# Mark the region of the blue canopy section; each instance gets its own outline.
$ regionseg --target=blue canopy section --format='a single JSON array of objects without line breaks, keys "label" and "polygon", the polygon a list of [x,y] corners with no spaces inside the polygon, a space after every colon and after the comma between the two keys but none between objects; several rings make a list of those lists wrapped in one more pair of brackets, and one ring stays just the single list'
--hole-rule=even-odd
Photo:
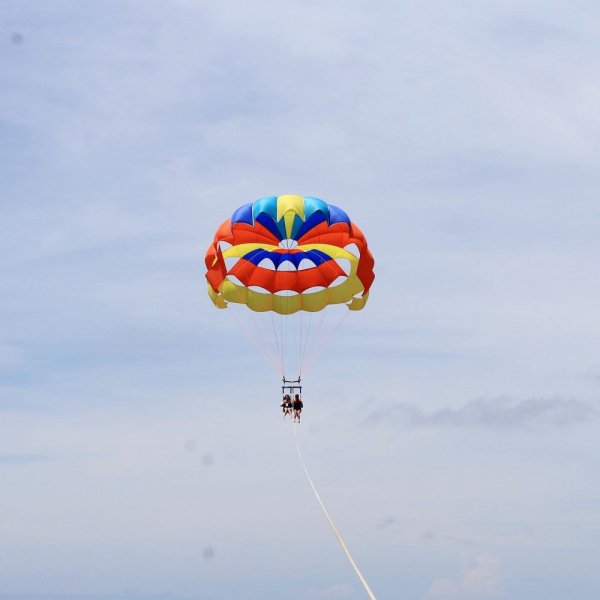
[{"label": "blue canopy section", "polygon": [[262,213],[257,215],[255,220],[269,230],[277,239],[282,240],[285,238],[282,236],[281,232],[274,220],[266,214]]},{"label": "blue canopy section", "polygon": [[276,224],[277,227],[280,233],[280,239],[283,239],[282,240],[287,238],[287,236],[284,219],[282,217]]},{"label": "blue canopy section", "polygon": [[255,221],[257,218],[260,214],[265,214],[269,216],[273,221],[277,221],[277,197],[272,196],[270,197],[265,197],[255,201],[253,204],[253,217]]},{"label": "blue canopy section", "polygon": [[297,214],[294,219],[294,223],[293,225],[291,238],[296,240],[296,236],[301,227],[304,225],[304,222]]},{"label": "blue canopy section", "polygon": [[253,203],[249,203],[241,207],[235,211],[231,219],[231,223],[232,225],[238,222],[246,223],[252,226],[253,224],[253,214],[252,216]]},{"label": "blue canopy section", "polygon": [[326,218],[324,214],[320,212],[316,212],[309,218],[303,224],[298,230],[294,236],[295,241],[299,239],[314,227],[320,223],[326,220]]},{"label": "blue canopy section", "polygon": [[269,252],[262,249],[257,249],[246,254],[243,258],[256,266],[263,260],[267,258],[271,260],[277,270],[282,262],[288,261],[292,263],[297,270],[302,259],[310,259],[317,267],[325,262],[333,260],[330,256],[319,250],[310,250],[306,252]]},{"label": "blue canopy section", "polygon": [[329,221],[329,225],[333,225],[333,224],[342,222],[348,224],[348,226],[351,226],[351,221],[347,214],[341,209],[332,205],[328,205],[330,218]]},{"label": "blue canopy section", "polygon": [[[284,220],[277,221],[277,208],[278,198],[274,196],[269,196],[257,200],[253,203],[244,205],[235,211],[231,219],[231,223],[245,223],[251,225],[258,222],[265,227],[280,240],[286,239],[285,225]],[[298,240],[314,227],[325,221],[330,225],[338,223],[345,223],[351,226],[351,222],[346,212],[336,206],[330,205],[317,198],[304,197],[304,221],[297,215],[294,220],[292,231],[292,239]]]},{"label": "blue canopy section", "polygon": [[327,204],[322,200],[317,198],[309,197],[304,197],[305,220],[308,220],[314,213],[320,212],[324,215],[326,220],[329,220],[329,208]]}]

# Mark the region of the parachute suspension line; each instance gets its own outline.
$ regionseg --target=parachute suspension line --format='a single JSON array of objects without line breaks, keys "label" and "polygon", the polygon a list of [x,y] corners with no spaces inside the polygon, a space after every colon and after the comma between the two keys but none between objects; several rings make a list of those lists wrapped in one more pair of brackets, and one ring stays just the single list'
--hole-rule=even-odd
[{"label": "parachute suspension line", "polygon": [[[294,352],[295,360],[294,364],[296,370],[297,378],[300,378],[301,368],[299,361],[298,331],[299,328],[298,323],[300,319],[300,315],[298,313],[294,313],[292,316],[293,321],[292,326],[293,333],[294,337]],[[301,311],[297,311],[300,313],[301,315]],[[301,326],[301,320],[300,322],[300,328]]]},{"label": "parachute suspension line", "polygon": [[[323,324],[326,315],[330,310],[330,306],[326,306],[322,309],[321,313],[317,328],[313,335],[312,341],[308,351],[308,356],[304,353],[301,371],[303,375],[304,368],[306,361],[311,355],[317,341],[319,337],[319,333]],[[312,299],[311,316],[314,309],[315,298],[313,295],[311,298]],[[326,265],[331,269],[331,267],[326,262],[322,263]],[[307,348],[309,341],[307,337]],[[324,287],[327,287],[324,280]]]},{"label": "parachute suspension line", "polygon": [[277,349],[279,357],[279,361],[281,366],[281,377],[283,377],[283,366],[282,355],[279,344],[277,336],[277,331],[273,312],[271,312],[271,318],[276,344]]},{"label": "parachute suspension line", "polygon": [[295,315],[290,315],[288,311],[291,303],[291,295],[287,291],[285,304],[286,306],[286,316],[282,317],[285,321],[285,336],[289,343],[288,344],[287,353],[288,351],[288,365],[293,369],[293,361],[294,353],[291,351],[297,349],[289,347],[292,342],[291,335],[288,330],[291,328],[293,329],[294,337],[295,339]]},{"label": "parachute suspension line", "polygon": [[[284,293],[284,299],[285,297],[284,304],[285,308],[286,316],[281,316],[283,328],[285,329],[283,334],[286,341],[286,345],[285,352],[287,356],[289,354],[289,343],[288,334],[289,319],[287,313],[289,306],[289,295]],[[286,356],[283,360],[287,359],[288,362],[284,362],[284,378],[286,375],[285,371],[289,363],[289,358]]]},{"label": "parachute suspension line", "polygon": [[[250,313],[250,317],[263,342],[268,351],[269,347],[264,338],[261,329],[257,323],[251,311]],[[276,365],[278,361],[276,361],[273,356],[273,361]]]},{"label": "parachute suspension line", "polygon": [[294,341],[294,367],[295,373],[294,373],[296,380],[299,376],[298,354],[298,344],[297,340],[298,336],[299,316],[296,312],[293,316],[292,326]]},{"label": "parachute suspension line", "polygon": [[[259,350],[273,369],[277,373],[282,371],[281,367],[277,368],[277,362],[271,352],[269,346],[264,339],[261,329],[257,324],[250,311],[250,315],[255,327],[262,339],[269,356],[267,356],[252,334],[235,312],[230,306],[230,303],[227,303],[227,307],[231,313],[254,344]],[[240,294],[238,290],[238,299],[240,299],[240,306],[242,306]]]},{"label": "parachute suspension line", "polygon": [[283,364],[281,359],[281,355],[279,349],[279,344],[275,329],[272,325],[272,312],[269,316],[267,313],[260,313],[262,321],[265,327],[265,332],[268,332],[268,336],[271,341],[273,350],[273,354],[277,356],[281,369],[283,374]]},{"label": "parachute suspension line", "polygon": [[[317,330],[312,341],[308,355],[306,355],[306,347],[303,356],[300,371],[300,377],[304,376],[305,373],[321,354],[347,315],[348,310],[324,344],[322,346],[322,340],[325,339],[336,318],[336,309],[342,305],[328,305],[323,309]],[[337,276],[337,273],[327,261],[323,263]],[[325,319],[326,325],[324,329],[322,326]],[[319,333],[322,333],[322,337],[319,339]],[[327,319],[324,317],[327,312]],[[307,347],[308,345],[308,335],[307,337]]]},{"label": "parachute suspension line", "polygon": [[260,314],[261,321],[264,327],[265,333],[268,337],[273,351],[273,354],[278,357],[278,359],[282,373],[283,373],[283,368],[280,354],[278,349],[278,345],[277,338],[273,339],[273,335],[271,332],[271,325],[265,313],[257,313]]},{"label": "parachute suspension line", "polygon": [[[303,367],[312,355],[314,346],[316,341],[326,313],[327,311],[327,307],[321,311],[321,315],[318,326],[313,338],[308,354],[305,361],[304,360]],[[304,367],[301,373],[304,374]]]},{"label": "parachute suspension line", "polygon": [[333,306],[326,306],[323,310],[323,318],[319,324],[319,328],[316,333],[314,341],[306,360],[305,366],[310,362],[315,354],[320,351],[323,345],[321,340],[326,339],[327,333],[335,315]]},{"label": "parachute suspension line", "polygon": [[[302,357],[301,362],[302,360],[302,365],[304,364],[304,360],[308,346],[308,342],[309,340],[314,312],[315,311],[311,310],[310,313],[308,328],[306,336],[306,340],[303,347],[302,352]],[[314,306],[314,298],[312,304],[311,308],[315,307]],[[302,368],[301,366],[301,370],[302,372]]]},{"label": "parachute suspension line", "polygon": [[[305,298],[305,307],[290,314],[290,309],[296,294],[289,290],[282,290],[280,296],[282,311],[275,316],[270,310],[271,325],[267,324],[269,317],[262,312],[255,314],[250,308],[248,314],[256,330],[256,336],[251,335],[242,320],[252,329],[247,318],[233,310],[234,315],[251,340],[275,371],[279,371],[281,378],[286,379],[289,375],[300,379],[311,369],[341,325],[347,314],[342,305],[328,305],[316,312],[322,312],[316,320],[316,331],[312,325],[316,296],[312,294]],[[335,265],[326,261],[324,265],[337,275],[338,271],[334,270]],[[238,296],[238,301],[233,302],[244,306],[239,289],[235,288]],[[308,327],[304,325],[304,312],[310,312]],[[336,325],[338,309],[345,312],[344,316]],[[243,267],[249,270],[254,263],[249,263]],[[264,249],[260,249],[260,255],[269,253]]]},{"label": "parachute suspension line", "polygon": [[284,374],[285,379],[285,355],[286,357],[285,339],[283,329],[283,315],[278,315],[279,320],[280,338],[281,345],[282,361],[282,370]]},{"label": "parachute suspension line", "polygon": [[[307,358],[305,365],[303,365],[303,370],[310,371],[315,363],[321,355],[341,326],[350,312],[347,304],[337,304],[335,305],[329,305],[327,309],[329,313],[328,317],[328,321],[324,330],[322,328],[322,336],[319,340],[311,356]],[[325,262],[332,271],[334,267],[330,266],[337,261]],[[346,282],[349,275],[344,268],[343,270],[346,276]],[[338,318],[338,311],[342,313]],[[337,265],[340,266],[338,261]]]},{"label": "parachute suspension line", "polygon": [[271,361],[269,357],[265,353],[252,334],[244,324],[238,317],[232,309],[229,309],[230,312],[246,333],[249,338],[267,361],[270,366],[272,367],[276,374],[282,375],[281,369],[277,369],[277,365]]},{"label": "parachute suspension line", "polygon": [[[252,311],[248,311],[255,328],[262,340],[269,355],[269,358],[259,345],[254,337],[245,325],[237,315],[235,311],[230,307],[230,303],[228,301],[227,306],[238,322],[255,345],[263,355],[267,361],[276,372],[283,376],[283,370],[280,358],[278,362],[273,351],[271,349],[271,344],[267,343],[263,335],[263,331],[254,318]],[[240,307],[244,305],[239,290],[236,289]],[[264,249],[261,253],[267,253]],[[248,269],[250,265],[246,265],[246,269]],[[277,364],[279,361],[279,368],[277,368]]]},{"label": "parachute suspension line", "polygon": [[294,422],[294,436],[297,450],[304,470],[310,484],[321,507],[337,539],[354,569],[364,588],[370,600],[376,600],[376,599],[352,558],[343,540],[326,510],[311,479],[301,454],[296,433],[296,427]]},{"label": "parachute suspension line", "polygon": [[337,331],[341,326],[347,317],[350,311],[347,311],[337,325],[325,343],[312,360],[312,362],[307,366],[306,371],[303,371],[303,374],[309,372],[312,368],[316,361],[320,356],[325,349],[329,344],[331,340]]},{"label": "parachute suspension line", "polygon": [[[253,316],[252,312],[250,312],[250,315],[255,326],[269,353],[269,354],[272,358],[274,364],[277,364],[277,361],[274,355],[271,350],[271,345],[266,342],[264,337],[263,334],[263,328],[259,326]],[[280,365],[280,370],[282,373],[281,363]]]},{"label": "parachute suspension line", "polygon": [[302,368],[302,362],[303,340],[303,315],[304,311],[300,311],[300,337],[299,356],[298,360],[299,364],[298,366],[299,370],[299,378],[301,378]]}]

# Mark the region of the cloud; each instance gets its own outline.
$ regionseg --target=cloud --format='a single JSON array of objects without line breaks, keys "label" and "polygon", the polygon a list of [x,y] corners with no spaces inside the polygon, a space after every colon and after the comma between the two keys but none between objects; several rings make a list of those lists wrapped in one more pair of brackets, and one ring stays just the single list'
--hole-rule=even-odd
[{"label": "cloud", "polygon": [[24,351],[21,347],[6,343],[0,342],[0,368],[8,366],[20,365],[24,359]]},{"label": "cloud", "polygon": [[379,529],[384,529],[390,526],[399,524],[402,522],[401,521],[392,515],[389,516],[384,518],[379,521],[375,526]]},{"label": "cloud", "polygon": [[471,545],[474,543],[473,540],[464,538],[459,538],[452,536],[444,535],[440,535],[430,530],[423,533],[420,537],[421,540],[428,542],[449,542],[453,544],[467,545]]},{"label": "cloud", "polygon": [[594,364],[593,366],[589,368],[586,374],[586,377],[593,380],[600,381],[600,364]]},{"label": "cloud", "polygon": [[468,557],[463,555],[463,574],[455,579],[435,579],[429,590],[423,595],[423,600],[482,600],[486,598],[497,598],[505,595],[501,580],[501,561],[486,553],[477,557],[474,561],[470,561]]},{"label": "cloud", "polygon": [[386,517],[379,520],[375,525],[377,529],[396,532],[397,533],[401,530],[397,527],[403,524],[405,525],[415,523],[416,519],[414,518],[400,519],[392,515]]},{"label": "cloud", "polygon": [[406,428],[451,427],[477,427],[500,430],[540,428],[538,427],[563,427],[590,422],[598,416],[597,408],[585,402],[576,400],[532,398],[520,401],[508,398],[500,398],[472,400],[460,408],[447,407],[428,412],[419,407],[405,403],[393,405],[389,408],[374,411],[365,419],[364,424],[375,424],[385,422],[403,423]]},{"label": "cloud", "polygon": [[474,541],[470,539],[457,538],[452,536],[443,536],[443,539],[456,544],[465,545],[470,545],[474,544]]},{"label": "cloud", "polygon": [[0,454],[0,465],[18,465],[29,464],[35,462],[47,461],[49,458],[48,456],[35,454],[6,454],[4,455]]},{"label": "cloud", "polygon": [[351,585],[345,584],[335,584],[320,591],[314,587],[308,588],[308,596],[312,598],[330,598],[334,599],[351,597],[355,591]]},{"label": "cloud", "polygon": [[354,594],[354,588],[347,584],[337,584],[325,589],[321,592],[320,596],[324,598],[348,598]]},{"label": "cloud", "polygon": [[503,42],[515,44],[521,47],[530,47],[541,46],[559,40],[563,40],[572,36],[571,32],[565,27],[540,19],[534,19],[522,17],[517,18],[513,17],[509,18],[498,19],[489,30],[491,37]]}]

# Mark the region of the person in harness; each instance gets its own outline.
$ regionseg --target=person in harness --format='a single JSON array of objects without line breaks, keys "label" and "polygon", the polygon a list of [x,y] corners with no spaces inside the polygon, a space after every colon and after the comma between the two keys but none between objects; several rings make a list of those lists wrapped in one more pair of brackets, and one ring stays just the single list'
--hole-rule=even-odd
[{"label": "person in harness", "polygon": [[301,413],[303,407],[303,403],[299,396],[299,394],[296,394],[293,403],[293,412],[294,422],[296,422],[296,417],[298,421],[298,423],[300,423],[300,419]]},{"label": "person in harness", "polygon": [[284,397],[282,402],[280,406],[283,408],[283,421],[287,417],[285,416],[289,414],[291,417],[292,415],[292,403],[289,395],[286,394]]}]

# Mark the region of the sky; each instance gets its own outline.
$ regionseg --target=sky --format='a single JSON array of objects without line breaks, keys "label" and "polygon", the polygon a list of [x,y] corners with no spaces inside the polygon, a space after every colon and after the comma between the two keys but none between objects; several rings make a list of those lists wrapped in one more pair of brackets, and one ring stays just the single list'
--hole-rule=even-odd
[{"label": "sky", "polygon": [[213,600],[364,598],[364,592],[324,518],[297,458],[291,423],[281,421],[279,381],[228,313],[215,310],[206,293],[203,257],[217,227],[241,205],[269,195],[315,196],[344,209],[365,233],[374,256],[376,277],[367,307],[347,320],[304,382],[305,415],[297,435],[312,481],[378,600],[596,600],[600,595],[600,401],[600,170],[600,6],[590,1],[417,2],[340,0],[312,2],[159,0],[99,2],[4,0],[0,34],[0,600],[178,599]]}]

